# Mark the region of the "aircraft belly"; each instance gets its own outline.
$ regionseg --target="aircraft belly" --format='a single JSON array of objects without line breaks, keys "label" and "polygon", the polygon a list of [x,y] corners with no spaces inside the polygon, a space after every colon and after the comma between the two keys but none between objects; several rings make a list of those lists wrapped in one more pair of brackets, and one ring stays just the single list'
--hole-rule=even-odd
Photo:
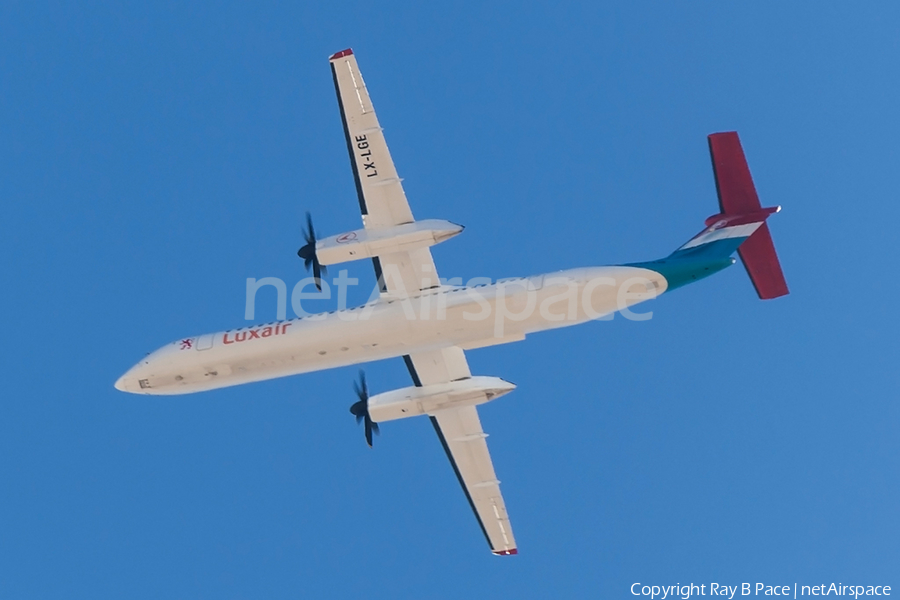
[{"label": "aircraft belly", "polygon": [[140,392],[150,394],[183,394],[380,360],[440,347],[457,346],[470,349],[522,340],[526,334],[572,325],[600,318],[664,292],[666,281],[658,272],[632,267],[605,267],[573,270],[479,288],[437,292],[419,298],[389,301],[339,312],[214,334],[212,345],[202,350],[166,347],[156,353],[131,376],[142,381]]}]

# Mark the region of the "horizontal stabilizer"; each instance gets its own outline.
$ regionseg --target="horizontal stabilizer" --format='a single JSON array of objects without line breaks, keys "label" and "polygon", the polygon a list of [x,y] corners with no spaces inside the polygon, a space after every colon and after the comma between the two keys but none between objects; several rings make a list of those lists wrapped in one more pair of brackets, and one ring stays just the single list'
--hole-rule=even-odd
[{"label": "horizontal stabilizer", "polygon": [[[736,131],[710,134],[708,138],[721,215],[710,218],[755,216],[761,212],[772,211],[761,207],[744,153]],[[788,289],[767,224],[763,222],[737,250],[760,299],[770,299],[788,294]]]},{"label": "horizontal stabilizer", "polygon": [[727,215],[736,215],[758,212],[761,207],[737,132],[725,132],[708,135],[708,139],[719,201],[720,213]]},{"label": "horizontal stabilizer", "polygon": [[763,223],[761,227],[753,234],[739,247],[738,252],[760,299],[771,299],[786,295],[789,291],[776,253],[771,235],[767,224]]}]

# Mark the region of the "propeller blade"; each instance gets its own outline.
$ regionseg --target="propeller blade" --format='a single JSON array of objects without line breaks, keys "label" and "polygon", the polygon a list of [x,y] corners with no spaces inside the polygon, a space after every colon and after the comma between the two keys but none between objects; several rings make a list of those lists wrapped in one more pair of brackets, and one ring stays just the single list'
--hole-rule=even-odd
[{"label": "propeller blade", "polygon": [[313,270],[313,275],[316,287],[320,291],[322,291],[321,279],[324,268],[319,264],[318,260],[313,260],[312,268]]},{"label": "propeller blade", "polygon": [[311,243],[314,245],[316,238],[311,216],[311,214],[308,210],[306,213],[306,222],[307,228],[305,233],[307,243]]},{"label": "propeller blade", "polygon": [[367,390],[365,389],[365,385],[364,380],[362,386],[358,382],[354,381],[354,391],[360,400],[361,401],[353,405],[356,406],[357,404],[364,405],[368,397]]},{"label": "propeller blade", "polygon": [[373,447],[373,433],[377,435],[381,433],[380,432],[378,424],[372,421],[367,413],[365,421],[365,434],[367,443],[370,448]]},{"label": "propeller blade", "polygon": [[312,270],[316,287],[319,291],[323,290],[321,282],[326,270],[319,262],[316,252],[316,236],[312,220],[311,213],[307,211],[306,216],[306,224],[303,233],[306,244],[299,249],[297,255],[304,260],[304,265],[307,271]]},{"label": "propeller blade", "polygon": [[379,426],[371,418],[368,408],[368,392],[365,375],[364,371],[360,370],[359,381],[354,381],[354,390],[359,400],[350,406],[350,411],[356,418],[357,423],[364,422],[364,431],[366,440],[369,447],[373,447],[373,433],[377,435],[380,434]]}]

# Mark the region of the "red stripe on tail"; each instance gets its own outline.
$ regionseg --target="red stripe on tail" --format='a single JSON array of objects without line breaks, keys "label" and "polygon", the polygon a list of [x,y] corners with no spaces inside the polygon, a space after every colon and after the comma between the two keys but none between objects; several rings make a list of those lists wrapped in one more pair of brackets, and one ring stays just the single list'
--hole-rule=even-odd
[{"label": "red stripe on tail", "polygon": [[[736,132],[725,132],[708,135],[708,139],[721,213],[726,216],[736,216],[758,213],[763,210],[759,201],[739,138]],[[788,289],[767,224],[764,224],[739,247],[738,252],[756,290],[761,299],[770,299],[788,294]]]}]

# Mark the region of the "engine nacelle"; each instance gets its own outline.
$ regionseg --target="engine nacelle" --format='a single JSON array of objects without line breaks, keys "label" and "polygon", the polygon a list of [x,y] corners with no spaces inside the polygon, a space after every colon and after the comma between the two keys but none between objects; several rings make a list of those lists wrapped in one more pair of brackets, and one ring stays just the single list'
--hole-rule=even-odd
[{"label": "engine nacelle", "polygon": [[418,387],[413,386],[379,394],[368,399],[368,408],[371,419],[376,423],[432,413],[442,410],[486,403],[514,390],[516,385],[497,377],[478,376],[462,380]]},{"label": "engine nacelle", "polygon": [[320,263],[324,265],[329,265],[432,246],[451,238],[463,231],[464,227],[444,220],[424,220],[388,228],[371,230],[361,229],[333,236],[317,241],[316,246],[316,254]]}]

